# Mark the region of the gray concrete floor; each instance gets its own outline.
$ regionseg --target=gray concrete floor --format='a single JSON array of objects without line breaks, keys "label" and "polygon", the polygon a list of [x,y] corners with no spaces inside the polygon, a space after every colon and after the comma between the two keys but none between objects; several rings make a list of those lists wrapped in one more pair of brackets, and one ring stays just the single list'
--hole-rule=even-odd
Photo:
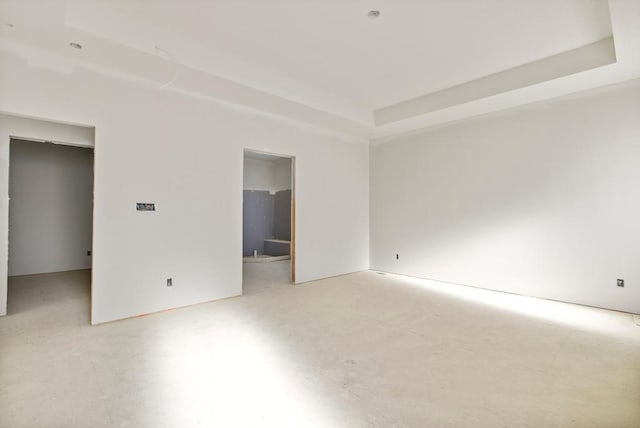
[{"label": "gray concrete floor", "polygon": [[369,272],[362,272],[297,286],[269,287],[239,297],[97,326],[89,326],[89,272],[84,271],[10,279],[9,316],[0,319],[0,427],[213,427],[250,426],[301,427],[640,427],[640,328],[631,315]]},{"label": "gray concrete floor", "polygon": [[283,260],[279,261],[262,263],[243,263],[243,295],[247,295],[278,288],[283,288],[294,287],[290,280],[291,276],[291,260]]}]

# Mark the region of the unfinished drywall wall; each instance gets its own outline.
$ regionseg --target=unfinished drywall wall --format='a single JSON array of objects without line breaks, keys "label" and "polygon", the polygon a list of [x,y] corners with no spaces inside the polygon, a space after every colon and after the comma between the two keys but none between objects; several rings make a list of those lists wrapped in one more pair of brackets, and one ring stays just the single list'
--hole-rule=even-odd
[{"label": "unfinished drywall wall", "polygon": [[291,190],[283,190],[273,193],[268,191],[254,190],[243,190],[243,256],[252,256],[255,250],[258,254],[277,255],[266,250],[265,239],[291,240]]},{"label": "unfinished drywall wall", "polygon": [[[627,83],[495,114],[373,147],[371,155],[371,268],[375,269],[528,295],[640,313],[640,194],[638,189],[640,182],[640,80]],[[616,278],[625,279],[625,288],[616,287]]]},{"label": "unfinished drywall wall", "polygon": [[[9,51],[0,44],[0,63],[2,67],[0,110],[59,121],[90,124],[96,127],[92,293],[92,322],[96,323],[242,294],[242,190],[243,149],[288,154],[296,158],[297,241],[296,252],[296,280],[300,282],[361,270],[368,269],[368,146],[321,130],[199,97],[191,97],[167,88],[160,90],[161,83],[143,82],[84,66],[61,57],[47,58],[67,66],[64,72],[30,65],[29,55],[37,55],[37,49],[21,50],[13,45]],[[136,212],[135,202],[155,202],[156,212]],[[6,165],[0,165],[0,175],[7,175]],[[173,287],[166,287],[166,280],[173,277]],[[0,141],[0,153],[9,142]]]},{"label": "unfinished drywall wall", "polygon": [[274,201],[274,214],[273,235],[274,239],[291,241],[291,210],[292,190],[280,190],[273,195]]},{"label": "unfinished drywall wall", "polygon": [[81,147],[94,147],[94,129],[90,127],[71,125],[27,118],[4,114],[0,114],[0,315],[5,315],[7,306],[8,247],[9,203],[9,172],[10,138],[14,137],[39,141],[53,141]]},{"label": "unfinished drywall wall", "polygon": [[250,256],[254,254],[254,250],[258,254],[264,254],[264,239],[273,238],[274,218],[274,197],[269,191],[259,190],[243,190],[243,256]]},{"label": "unfinished drywall wall", "polygon": [[10,148],[9,207],[9,253],[8,276],[86,269],[91,268],[91,258],[86,252],[91,250],[93,198],[93,149],[12,139]]}]

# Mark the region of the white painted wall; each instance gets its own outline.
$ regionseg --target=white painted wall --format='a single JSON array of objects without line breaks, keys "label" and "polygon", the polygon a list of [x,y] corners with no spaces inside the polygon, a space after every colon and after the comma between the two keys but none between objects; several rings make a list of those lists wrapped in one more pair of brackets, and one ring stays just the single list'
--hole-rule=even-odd
[{"label": "white painted wall", "polygon": [[244,170],[243,189],[248,190],[260,190],[274,192],[291,189],[291,158],[285,158],[273,161],[272,160],[248,158],[244,158]]},{"label": "white painted wall", "polygon": [[[386,271],[571,302],[640,313],[640,80],[495,114],[373,147],[371,153],[371,268]],[[625,278],[626,288],[616,288],[616,278]]]},{"label": "white painted wall", "polygon": [[91,258],[86,252],[91,249],[93,202],[93,151],[87,148],[47,143],[15,140],[11,141],[10,158],[9,253],[8,276],[86,269],[91,268]]},{"label": "white painted wall", "polygon": [[266,160],[248,158],[244,158],[243,189],[248,190],[253,190],[272,191],[274,184],[274,167],[273,162]]},{"label": "white painted wall", "polygon": [[[361,270],[368,269],[368,148],[366,144],[342,140],[327,132],[206,99],[191,97],[153,85],[105,74],[71,63],[68,72],[37,68],[19,54],[2,50],[0,57],[2,68],[0,110],[95,126],[95,182],[93,254],[92,322],[97,323],[241,294],[242,204],[242,180],[243,152],[244,148],[273,153],[286,153],[296,157],[297,235],[296,273],[299,282]],[[135,202],[156,202],[157,212],[135,212]],[[0,164],[0,177],[7,177],[7,164]],[[8,140],[0,142],[0,153],[5,153]],[[174,287],[167,288],[164,281],[172,276]],[[0,198],[6,204],[6,189]],[[7,247],[5,236],[0,247]]]},{"label": "white painted wall", "polygon": [[291,159],[287,158],[282,159],[278,160],[274,163],[274,191],[276,191],[292,189],[291,174]]},{"label": "white painted wall", "polygon": [[[94,128],[70,125],[30,119],[25,117],[17,117],[0,113],[0,315],[6,315],[7,297],[7,287],[6,280],[8,273],[8,232],[9,210],[9,173],[10,137],[15,137],[34,140],[51,141],[74,145],[82,147],[93,147],[94,141]],[[0,79],[0,86],[4,80]]]}]

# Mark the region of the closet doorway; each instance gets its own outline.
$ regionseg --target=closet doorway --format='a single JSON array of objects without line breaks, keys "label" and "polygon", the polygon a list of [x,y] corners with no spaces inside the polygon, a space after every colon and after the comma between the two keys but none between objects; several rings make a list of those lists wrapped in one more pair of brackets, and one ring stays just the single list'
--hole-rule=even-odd
[{"label": "closet doorway", "polygon": [[8,311],[10,315],[31,310],[40,312],[58,320],[68,317],[88,318],[89,312],[92,257],[94,154],[93,148],[11,137],[10,142],[8,249]]}]

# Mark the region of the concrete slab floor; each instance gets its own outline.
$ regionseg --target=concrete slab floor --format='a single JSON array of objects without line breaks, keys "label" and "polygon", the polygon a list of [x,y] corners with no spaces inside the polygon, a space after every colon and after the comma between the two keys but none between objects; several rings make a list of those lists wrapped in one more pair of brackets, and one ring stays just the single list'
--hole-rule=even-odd
[{"label": "concrete slab floor", "polygon": [[235,298],[93,327],[89,325],[89,273],[83,271],[10,279],[9,316],[0,319],[0,427],[201,427],[265,426],[288,427],[640,427],[640,328],[631,315],[448,285],[365,271],[293,287],[273,288]]},{"label": "concrete slab floor", "polygon": [[286,288],[294,286],[290,281],[291,275],[291,259],[275,261],[260,263],[243,263],[243,295],[254,294],[266,290],[277,288]]}]

